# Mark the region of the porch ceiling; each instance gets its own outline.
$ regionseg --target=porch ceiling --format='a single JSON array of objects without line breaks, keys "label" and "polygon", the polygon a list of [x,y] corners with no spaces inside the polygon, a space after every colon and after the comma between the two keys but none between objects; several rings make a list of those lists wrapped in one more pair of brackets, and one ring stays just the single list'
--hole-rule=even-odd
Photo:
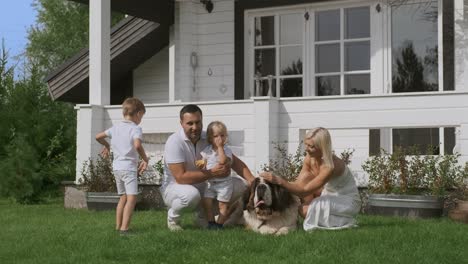
[{"label": "porch ceiling", "polygon": [[[123,78],[127,78],[129,74],[132,70],[159,51],[164,47],[168,45],[169,39],[168,24],[163,25],[150,21],[138,18],[131,17],[127,17],[112,28],[111,35],[111,95],[116,92],[117,85]],[[48,75],[45,80],[48,85],[49,93],[54,100],[66,101],[76,103],[88,103],[89,98],[89,49],[85,48],[63,64],[56,70]]]},{"label": "porch ceiling", "polygon": [[[111,0],[111,9],[118,12],[141,18],[155,22],[160,22],[160,18],[167,15],[169,10],[173,10],[174,1],[168,0],[139,0],[135,1],[123,0]],[[81,3],[85,4],[89,4],[89,0],[72,0],[72,1]]]}]

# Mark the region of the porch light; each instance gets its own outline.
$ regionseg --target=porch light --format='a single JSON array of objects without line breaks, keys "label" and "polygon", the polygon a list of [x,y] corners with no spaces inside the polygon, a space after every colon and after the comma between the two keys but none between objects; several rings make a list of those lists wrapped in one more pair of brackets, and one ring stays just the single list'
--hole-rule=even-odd
[{"label": "porch light", "polygon": [[205,9],[209,12],[207,13],[211,13],[213,9],[214,6],[212,1],[210,0],[200,0],[200,1],[205,7]]}]

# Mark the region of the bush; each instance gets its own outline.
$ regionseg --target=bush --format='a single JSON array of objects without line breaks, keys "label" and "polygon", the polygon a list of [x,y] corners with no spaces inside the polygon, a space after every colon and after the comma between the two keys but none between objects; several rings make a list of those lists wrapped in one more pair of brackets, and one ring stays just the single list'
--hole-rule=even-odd
[{"label": "bush", "polygon": [[[381,155],[371,157],[364,162],[362,166],[363,170],[369,175],[369,191],[372,193],[382,193],[387,194],[391,193],[400,194],[428,194],[440,196],[445,195],[447,191],[456,188],[461,179],[465,174],[463,167],[458,162],[459,154],[451,155],[421,155],[415,151],[417,147],[413,147],[408,150],[397,147],[391,155],[383,149]],[[410,156],[406,153],[417,153]]]},{"label": "bush", "polygon": [[[275,175],[279,176],[285,179],[290,182],[294,182],[302,169],[303,164],[306,153],[302,149],[302,142],[300,142],[294,154],[288,154],[287,145],[279,143],[274,143],[274,148],[276,151],[276,158],[270,159],[269,164],[260,165],[263,171],[271,171]],[[340,158],[344,161],[346,165],[350,164],[354,149],[344,149],[340,154]]]},{"label": "bush", "polygon": [[28,143],[24,135],[20,134],[15,136],[9,144],[5,148],[6,152],[6,156],[0,160],[0,171],[2,171],[2,183],[0,186],[0,192],[5,196],[10,197],[21,203],[33,203],[39,201],[43,182],[39,170],[40,165],[38,161],[38,156],[35,150]]},{"label": "bush", "polygon": [[91,192],[117,192],[116,187],[115,178],[113,174],[112,166],[112,162],[110,158],[105,158],[99,155],[97,159],[93,161],[90,157],[83,165],[81,173],[82,178],[78,181],[86,191]]},{"label": "bush", "polygon": [[52,101],[48,94],[47,89],[33,64],[26,79],[14,80],[14,69],[6,67],[7,57],[4,51],[0,59],[0,123],[0,168],[3,172],[0,182],[0,195],[13,198],[19,202],[24,203],[39,202],[44,195],[60,195],[59,187],[62,180],[75,178],[75,157],[76,153],[75,146],[76,121],[74,109],[71,105]]}]

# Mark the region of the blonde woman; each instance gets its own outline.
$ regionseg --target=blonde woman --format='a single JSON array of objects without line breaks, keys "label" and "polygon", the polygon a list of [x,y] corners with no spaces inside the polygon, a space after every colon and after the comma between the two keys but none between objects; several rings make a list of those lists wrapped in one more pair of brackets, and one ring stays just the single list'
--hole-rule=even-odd
[{"label": "blonde woman", "polygon": [[355,218],[361,207],[361,203],[360,196],[353,175],[342,159],[333,155],[330,135],[327,129],[320,127],[308,132],[305,136],[304,143],[306,154],[301,172],[295,182],[289,182],[282,178],[275,176],[270,172],[264,172],[259,175],[267,181],[283,186],[294,194],[302,198],[303,203],[299,209],[299,213],[304,219],[304,230],[325,229],[340,229],[356,226]]}]

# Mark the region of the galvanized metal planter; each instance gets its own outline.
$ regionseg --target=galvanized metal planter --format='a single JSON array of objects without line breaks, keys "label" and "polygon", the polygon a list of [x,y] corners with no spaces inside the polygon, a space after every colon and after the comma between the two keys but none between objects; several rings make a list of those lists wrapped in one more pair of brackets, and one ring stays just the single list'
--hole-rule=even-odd
[{"label": "galvanized metal planter", "polygon": [[410,195],[382,194],[370,194],[368,200],[369,212],[370,214],[391,216],[400,216],[414,218],[429,218],[442,216],[444,200],[440,197],[434,196]]},{"label": "galvanized metal planter", "polygon": [[117,193],[107,192],[87,192],[86,194],[87,202],[87,206],[89,210],[95,210],[99,211],[106,210],[112,210],[116,208],[119,201],[120,197]]}]

